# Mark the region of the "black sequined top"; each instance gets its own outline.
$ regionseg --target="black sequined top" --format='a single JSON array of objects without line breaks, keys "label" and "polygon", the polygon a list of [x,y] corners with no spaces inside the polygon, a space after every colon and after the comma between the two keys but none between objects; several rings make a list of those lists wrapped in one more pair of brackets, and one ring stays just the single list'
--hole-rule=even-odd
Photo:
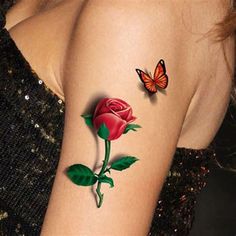
[{"label": "black sequined top", "polygon": [[[5,28],[5,12],[10,5],[0,5],[0,236],[11,235],[19,235],[32,236],[40,234],[50,195],[60,155],[63,134],[65,107],[65,103],[44,84],[34,71],[21,53]],[[206,178],[209,171],[208,166],[209,162],[216,154],[211,144],[208,149],[192,149],[181,147],[177,148],[169,174],[165,182],[154,213],[149,235],[167,236],[178,235],[184,236],[188,234],[194,218],[194,208],[197,195],[206,184]]]}]

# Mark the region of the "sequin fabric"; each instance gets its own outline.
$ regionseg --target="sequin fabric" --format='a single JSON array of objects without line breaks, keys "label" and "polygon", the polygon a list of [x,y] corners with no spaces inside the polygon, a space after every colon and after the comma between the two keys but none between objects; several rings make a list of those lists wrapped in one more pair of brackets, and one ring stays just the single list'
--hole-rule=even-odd
[{"label": "sequin fabric", "polygon": [[[17,47],[9,33],[4,27],[5,23],[4,14],[6,10],[0,10],[0,51],[0,236],[11,235],[39,236],[48,204],[59,160],[62,141],[64,124],[65,104],[61,99],[48,88],[31,67]],[[215,157],[214,149],[210,146],[206,149],[177,148],[170,171],[165,182],[155,210],[150,228],[149,236],[157,236],[188,235],[194,218],[194,208],[197,195],[205,185],[207,176],[209,172],[209,161]]]},{"label": "sequin fabric", "polygon": [[206,149],[194,149],[179,147],[176,150],[171,167],[162,189],[154,214],[149,234],[147,235],[156,236],[184,236],[189,234],[194,220],[194,212],[197,196],[206,185],[210,170],[209,169],[209,165],[211,161],[215,161],[216,155],[213,143]]}]

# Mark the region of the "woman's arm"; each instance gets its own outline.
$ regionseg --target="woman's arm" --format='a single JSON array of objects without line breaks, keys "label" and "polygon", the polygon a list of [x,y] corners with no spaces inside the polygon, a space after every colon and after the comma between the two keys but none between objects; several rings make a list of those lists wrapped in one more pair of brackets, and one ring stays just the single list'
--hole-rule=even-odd
[{"label": "woman's arm", "polygon": [[[199,82],[196,78],[199,73],[201,58],[192,52],[204,50],[205,44],[194,42],[199,36],[193,36],[183,27],[181,13],[176,8],[167,8],[161,5],[147,4],[147,1],[130,1],[128,5],[122,1],[88,1],[78,20],[65,64],[64,79],[66,106],[64,135],[60,160],[50,200],[41,235],[87,235],[91,236],[100,235],[143,235],[147,234],[161,189],[172,160],[189,105]],[[137,118],[136,122],[143,127],[136,132],[131,132],[112,142],[112,153],[111,160],[116,156],[122,154],[130,154],[140,159],[132,167],[122,172],[114,171],[109,176],[113,178],[115,187],[110,188],[108,184],[103,184],[101,190],[104,195],[104,201],[101,208],[97,208],[95,197],[95,188],[74,185],[64,173],[67,167],[76,163],[81,163],[99,172],[104,156],[104,143],[102,139],[96,138],[85,124],[81,115],[86,114],[96,100],[104,97],[121,98],[132,106],[134,114]],[[146,69],[153,74],[156,64],[161,58],[165,61],[169,82],[168,86],[163,92],[159,91],[150,98],[142,88],[142,84],[135,69]]]}]

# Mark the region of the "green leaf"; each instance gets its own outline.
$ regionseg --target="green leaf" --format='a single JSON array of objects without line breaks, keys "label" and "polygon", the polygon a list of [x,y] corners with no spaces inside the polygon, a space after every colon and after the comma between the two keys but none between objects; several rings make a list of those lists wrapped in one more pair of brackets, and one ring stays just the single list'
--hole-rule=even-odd
[{"label": "green leaf", "polygon": [[114,187],[114,183],[112,178],[108,177],[105,175],[102,176],[98,178],[98,181],[101,182],[110,184],[110,188]]},{"label": "green leaf", "polygon": [[73,183],[77,184],[78,185],[85,186],[89,186],[95,184],[97,180],[97,178],[91,169],[84,165],[80,164],[75,164],[71,166],[70,165],[67,171],[67,175]]},{"label": "green leaf", "polygon": [[139,160],[138,158],[130,156],[125,156],[127,157],[123,157],[117,160],[112,163],[110,169],[114,169],[115,170],[121,171],[125,169],[130,167],[130,165],[131,165],[138,160]]},{"label": "green leaf", "polygon": [[125,134],[129,131],[131,130],[134,131],[138,131],[135,129],[140,128],[141,128],[141,126],[137,124],[128,124],[126,127],[126,128],[123,133]]},{"label": "green leaf", "polygon": [[107,138],[108,138],[110,133],[109,130],[105,124],[106,123],[102,123],[98,130],[98,132],[97,132],[99,136],[103,139],[107,140]]},{"label": "green leaf", "polygon": [[93,127],[92,117],[94,117],[90,114],[86,114],[88,115],[81,115],[81,117],[83,117],[85,121],[85,122],[89,127]]}]

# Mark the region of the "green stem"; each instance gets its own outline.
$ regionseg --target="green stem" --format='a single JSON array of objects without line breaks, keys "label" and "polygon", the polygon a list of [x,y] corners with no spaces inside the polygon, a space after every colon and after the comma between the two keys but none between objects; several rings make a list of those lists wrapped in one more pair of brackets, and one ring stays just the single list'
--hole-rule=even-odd
[{"label": "green stem", "polygon": [[109,171],[111,167],[107,168],[104,172],[104,173],[109,172]]},{"label": "green stem", "polygon": [[[107,166],[109,159],[111,147],[111,142],[109,140],[105,140],[105,159],[103,161],[102,169],[100,171],[98,175],[98,177],[102,176],[105,172],[104,172]],[[103,200],[103,193],[102,195],[100,191],[101,187],[101,183],[99,180],[98,183],[96,191],[98,195],[99,199],[98,208],[100,208],[102,204]]]},{"label": "green stem", "polygon": [[98,182],[97,188],[96,191],[99,198],[98,208],[100,208],[102,204],[103,200],[103,195],[105,194],[101,194],[100,190],[101,188],[101,182]]}]

